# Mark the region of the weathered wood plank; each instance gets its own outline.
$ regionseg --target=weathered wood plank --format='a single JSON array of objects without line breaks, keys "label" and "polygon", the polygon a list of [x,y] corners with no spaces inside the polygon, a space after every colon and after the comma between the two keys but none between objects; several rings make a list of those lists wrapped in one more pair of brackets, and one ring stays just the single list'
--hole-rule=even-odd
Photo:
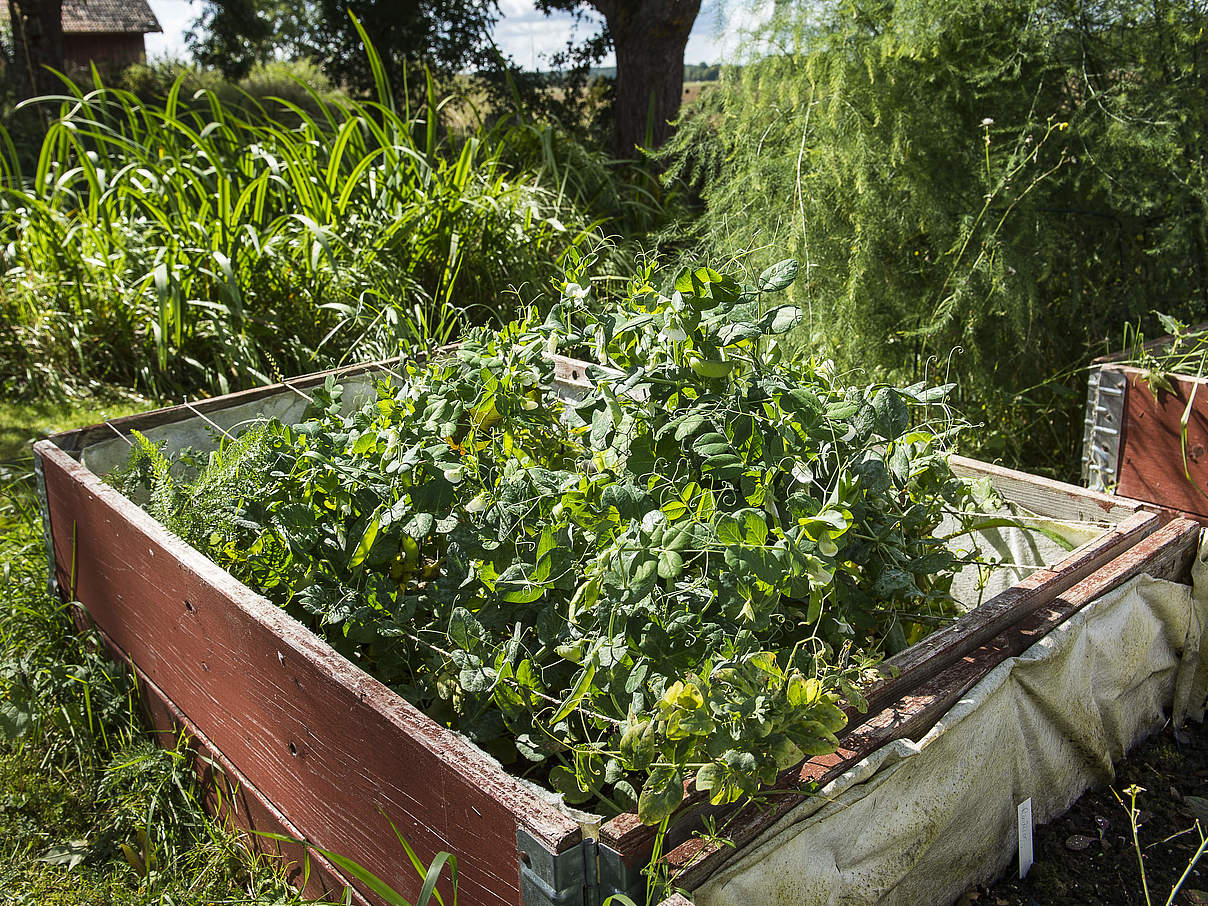
[{"label": "weathered wood plank", "polygon": [[1140,502],[1092,491],[1078,486],[968,458],[954,455],[949,459],[955,473],[972,478],[988,476],[1003,497],[1036,513],[1061,520],[1080,521],[1119,521],[1142,509],[1144,505]]},{"label": "weathered wood plank", "polygon": [[516,830],[522,824],[553,851],[565,850],[580,839],[579,826],[452,731],[439,726],[334,651],[296,621],[159,526],[151,517],[48,441],[35,447],[43,462],[59,586],[85,605],[99,627],[309,841],[350,857],[414,895],[420,883],[387,822],[387,815],[420,853],[429,855],[448,849],[463,858],[462,891],[468,903],[516,904],[519,886]]},{"label": "weathered wood plank", "polygon": [[136,678],[140,699],[153,733],[165,748],[175,748],[183,737],[193,757],[203,803],[211,815],[241,832],[250,847],[285,866],[287,881],[310,897],[338,901],[349,888],[356,906],[373,906],[350,883],[349,879],[323,855],[267,836],[274,835],[301,840],[303,836],[170,700],[102,631],[94,626],[86,611],[77,605],[78,622],[93,629],[99,636],[112,659],[127,666]]},{"label": "weathered wood plank", "polygon": [[[1208,520],[1208,380],[1172,375],[1167,378],[1174,392],[1155,390],[1145,379],[1143,371],[1125,366],[1127,378],[1119,458],[1117,490],[1119,494]],[[1186,450],[1183,442],[1181,421],[1190,401],[1191,405],[1186,432]],[[1184,452],[1187,469],[1184,473]]]},{"label": "weathered wood plank", "polygon": [[1035,611],[843,737],[841,750],[835,755],[814,758],[782,775],[775,788],[780,794],[759,805],[744,807],[725,827],[724,834],[735,846],[722,846],[699,839],[688,840],[665,856],[676,886],[691,890],[705,881],[733,856],[795,807],[815,789],[826,785],[879,747],[900,738],[920,739],[962,695],[1005,659],[1020,654],[1061,623],[1099,597],[1142,573],[1172,581],[1189,582],[1190,566],[1198,548],[1200,527],[1195,521],[1182,519],[1173,521],[1073,587],[1046,606]]}]

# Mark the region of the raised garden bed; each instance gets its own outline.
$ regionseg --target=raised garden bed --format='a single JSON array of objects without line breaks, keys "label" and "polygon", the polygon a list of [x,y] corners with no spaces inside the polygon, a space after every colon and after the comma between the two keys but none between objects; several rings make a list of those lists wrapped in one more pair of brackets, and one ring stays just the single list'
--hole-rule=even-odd
[{"label": "raised garden bed", "polygon": [[[173,736],[182,728],[195,740],[214,791],[214,804],[242,826],[302,838],[348,857],[412,895],[421,883],[393,832],[396,827],[422,855],[449,849],[461,858],[461,895],[467,903],[594,903],[619,890],[640,894],[653,835],[630,814],[606,822],[560,807],[550,795],[514,778],[459,735],[440,726],[332,650],[305,627],[177,539],[101,478],[124,458],[131,429],[175,446],[205,447],[215,427],[229,429],[255,415],[287,418],[306,404],[307,391],[333,373],[322,373],[282,384],[137,416],[56,436],[34,448],[44,498],[53,580],[62,596],[78,602],[118,657],[134,665],[157,728]],[[1032,572],[893,660],[900,672],[870,691],[868,714],[852,713],[840,753],[810,760],[781,776],[780,789],[805,789],[893,739],[920,736],[979,678],[1080,608],[1142,571],[1184,581],[1198,529],[1184,521],[1165,527],[1139,504],[957,457],[954,466],[964,475],[989,478],[1003,498],[1035,515],[1096,525],[1084,545]],[[721,865],[730,853],[693,838],[709,808],[689,795],[666,840],[676,883],[691,889]],[[740,849],[798,797],[784,795],[773,809],[741,817],[729,833]],[[373,365],[335,371],[354,401],[388,365]],[[312,886],[338,890],[351,881],[312,853]],[[559,358],[556,372],[564,393],[585,384],[585,363]]]},{"label": "raised garden bed", "polygon": [[1146,369],[1110,361],[1099,361],[1094,365],[1090,377],[1084,442],[1083,477],[1088,486],[1100,490],[1112,489],[1119,496],[1138,500],[1203,521],[1208,519],[1208,386],[1208,378],[1177,374],[1165,375],[1161,385],[1155,385]]}]

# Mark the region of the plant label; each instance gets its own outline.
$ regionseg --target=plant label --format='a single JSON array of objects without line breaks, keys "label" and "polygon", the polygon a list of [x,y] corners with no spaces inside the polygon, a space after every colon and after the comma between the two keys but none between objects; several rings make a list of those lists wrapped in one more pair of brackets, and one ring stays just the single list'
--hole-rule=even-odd
[{"label": "plant label", "polygon": [[1029,797],[1019,804],[1017,809],[1018,835],[1019,878],[1024,879],[1033,863],[1033,832],[1032,801]]}]

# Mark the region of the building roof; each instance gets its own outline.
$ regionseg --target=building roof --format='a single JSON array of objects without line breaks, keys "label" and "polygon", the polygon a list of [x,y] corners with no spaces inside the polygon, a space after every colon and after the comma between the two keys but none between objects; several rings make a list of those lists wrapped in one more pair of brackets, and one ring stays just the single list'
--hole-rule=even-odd
[{"label": "building roof", "polygon": [[[163,32],[159,22],[145,0],[62,0],[61,24],[65,34],[86,33],[130,33],[141,34]],[[8,25],[10,19],[9,4],[0,0],[0,25]]]},{"label": "building roof", "polygon": [[61,20],[64,33],[145,33],[162,31],[159,22],[145,0],[63,0]]},{"label": "building roof", "polygon": [[[144,35],[152,31],[164,31],[159,26],[159,21],[144,0],[63,0],[63,34],[70,35],[85,33],[104,34],[135,34]],[[8,24],[8,4],[0,0],[0,25]]]}]

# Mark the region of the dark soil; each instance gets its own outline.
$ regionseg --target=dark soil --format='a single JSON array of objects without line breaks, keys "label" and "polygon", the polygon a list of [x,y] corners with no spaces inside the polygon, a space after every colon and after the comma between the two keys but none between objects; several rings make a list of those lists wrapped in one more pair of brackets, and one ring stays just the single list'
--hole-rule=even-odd
[{"label": "dark soil", "polygon": [[[1163,906],[1202,842],[1197,823],[1208,832],[1208,725],[1191,724],[1178,734],[1169,725],[1137,747],[1117,769],[1116,779],[1110,786],[1089,790],[1064,816],[1035,830],[1034,863],[1026,879],[1018,880],[1018,864],[996,885],[967,892],[957,906],[1066,906],[1098,904],[1117,906]],[[1208,906],[1208,853],[1191,870],[1174,902],[1183,906]],[[1127,788],[1133,784],[1144,790],[1137,793],[1138,832],[1149,893],[1147,902],[1129,817]]]}]

